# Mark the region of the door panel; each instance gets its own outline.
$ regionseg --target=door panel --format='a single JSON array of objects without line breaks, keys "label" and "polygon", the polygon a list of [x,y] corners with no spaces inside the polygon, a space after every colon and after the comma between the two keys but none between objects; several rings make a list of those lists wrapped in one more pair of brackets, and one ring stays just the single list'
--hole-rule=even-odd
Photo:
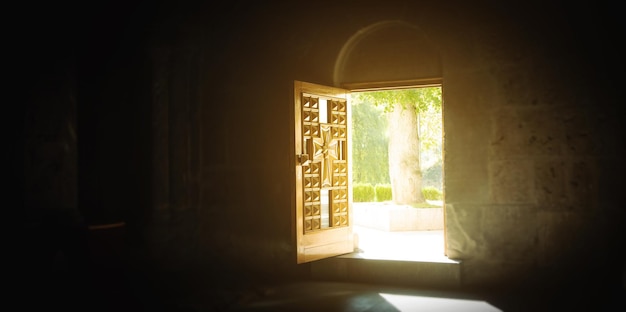
[{"label": "door panel", "polygon": [[349,91],[343,89],[303,82],[295,80],[294,87],[295,115],[296,193],[296,211],[297,263],[303,263],[338,255],[353,252],[354,247],[352,230],[350,172],[349,160],[350,136],[348,120],[350,115],[349,98]]}]

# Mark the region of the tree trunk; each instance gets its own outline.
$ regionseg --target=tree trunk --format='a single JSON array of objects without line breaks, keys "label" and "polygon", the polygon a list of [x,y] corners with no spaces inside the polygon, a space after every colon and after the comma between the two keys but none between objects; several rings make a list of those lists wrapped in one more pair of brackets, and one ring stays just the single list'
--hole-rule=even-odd
[{"label": "tree trunk", "polygon": [[411,204],[424,202],[421,190],[422,188],[422,176],[420,168],[419,145],[419,140],[417,128],[417,114],[413,108],[403,109],[401,105],[396,104],[393,111],[388,114],[389,122],[389,172],[391,181],[393,201],[397,204]]}]

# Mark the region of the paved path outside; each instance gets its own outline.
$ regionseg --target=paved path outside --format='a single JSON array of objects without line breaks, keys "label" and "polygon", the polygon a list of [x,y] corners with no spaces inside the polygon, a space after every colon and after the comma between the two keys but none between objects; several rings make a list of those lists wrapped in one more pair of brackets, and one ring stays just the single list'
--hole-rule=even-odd
[{"label": "paved path outside", "polygon": [[358,237],[358,242],[359,252],[350,254],[350,257],[354,257],[368,259],[379,259],[413,261],[438,262],[456,262],[447,258],[444,254],[444,237],[443,230],[425,231],[395,231],[391,232],[358,226],[353,226],[353,231]]}]

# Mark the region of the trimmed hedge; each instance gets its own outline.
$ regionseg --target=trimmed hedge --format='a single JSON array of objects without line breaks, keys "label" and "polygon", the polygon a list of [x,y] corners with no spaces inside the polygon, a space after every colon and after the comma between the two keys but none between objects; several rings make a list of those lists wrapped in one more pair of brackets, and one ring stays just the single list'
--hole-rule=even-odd
[{"label": "trimmed hedge", "polygon": [[381,202],[388,201],[392,200],[392,189],[390,184],[379,184],[375,186],[376,200],[377,202]]},{"label": "trimmed hedge", "polygon": [[[392,189],[390,184],[378,184],[374,186],[368,183],[357,183],[353,185],[353,202],[377,202],[392,201]],[[443,200],[443,193],[434,187],[424,187],[422,190],[423,198],[429,200]]]},{"label": "trimmed hedge", "polygon": [[356,202],[373,202],[375,199],[375,190],[374,186],[368,183],[359,183],[353,185],[353,201]]},{"label": "trimmed hedge", "polygon": [[443,195],[441,191],[434,187],[424,187],[422,190],[423,197],[428,200],[441,200],[443,199]]}]

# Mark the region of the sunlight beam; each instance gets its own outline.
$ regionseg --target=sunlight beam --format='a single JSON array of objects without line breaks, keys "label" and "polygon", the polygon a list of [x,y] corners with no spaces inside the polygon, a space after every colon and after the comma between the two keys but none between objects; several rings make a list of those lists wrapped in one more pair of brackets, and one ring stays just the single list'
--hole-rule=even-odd
[{"label": "sunlight beam", "polygon": [[392,294],[386,293],[379,293],[379,295],[401,312],[410,312],[414,311],[427,312],[448,312],[452,311],[475,312],[503,312],[503,311],[484,301],[449,298],[438,298],[422,296]]}]

